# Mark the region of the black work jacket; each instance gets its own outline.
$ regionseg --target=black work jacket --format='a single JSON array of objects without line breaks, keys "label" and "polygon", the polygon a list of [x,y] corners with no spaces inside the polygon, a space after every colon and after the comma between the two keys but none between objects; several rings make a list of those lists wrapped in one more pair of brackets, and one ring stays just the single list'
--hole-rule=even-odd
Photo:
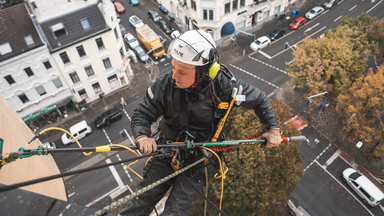
[{"label": "black work jacket", "polygon": [[[221,117],[223,117],[226,111],[217,109],[217,102],[211,93],[212,90],[211,85],[208,84],[201,88],[197,88],[181,89],[176,86],[175,82],[172,78],[172,72],[161,75],[153,85],[149,87],[143,100],[134,111],[131,123],[134,136],[144,135],[151,136],[150,126],[154,122],[161,116],[163,116],[163,120],[160,125],[160,129],[168,140],[175,141],[185,141],[185,133],[182,131],[187,131],[195,137],[194,141],[209,141],[213,136]],[[267,128],[277,128],[278,126],[273,108],[265,95],[261,90],[238,79],[232,79],[224,66],[222,66],[213,83],[216,94],[223,102],[230,102],[232,98],[232,90],[234,87],[238,88],[241,84],[243,88],[242,95],[245,95],[245,101],[239,105],[249,109],[253,109],[261,121]]]}]

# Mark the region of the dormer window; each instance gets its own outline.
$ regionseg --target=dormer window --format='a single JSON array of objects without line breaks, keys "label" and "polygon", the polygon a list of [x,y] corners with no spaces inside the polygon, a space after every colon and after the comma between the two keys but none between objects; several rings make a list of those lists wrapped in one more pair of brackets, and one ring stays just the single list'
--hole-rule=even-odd
[{"label": "dormer window", "polygon": [[1,44],[0,47],[0,55],[5,55],[12,52],[12,49],[9,43],[3,43],[5,44]]},{"label": "dormer window", "polygon": [[80,21],[81,25],[84,30],[86,30],[90,29],[90,25],[87,19],[86,18],[81,20]]},{"label": "dormer window", "polygon": [[64,23],[58,23],[50,27],[51,29],[51,30],[56,37],[57,38],[61,37],[62,36],[67,35],[67,33],[63,24]]},{"label": "dormer window", "polygon": [[25,43],[26,41],[27,46],[31,46],[35,45],[34,41],[31,35],[28,35],[24,37]]}]

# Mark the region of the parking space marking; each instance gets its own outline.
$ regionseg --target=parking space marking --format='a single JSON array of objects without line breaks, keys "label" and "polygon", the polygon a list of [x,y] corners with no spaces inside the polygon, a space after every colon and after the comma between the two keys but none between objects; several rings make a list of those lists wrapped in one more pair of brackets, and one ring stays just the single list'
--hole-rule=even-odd
[{"label": "parking space marking", "polygon": [[266,57],[266,58],[271,59],[271,55],[270,57],[267,53],[260,51],[262,50],[258,50],[258,52]]},{"label": "parking space marking", "polygon": [[330,176],[340,185],[352,196],[361,204],[370,215],[374,216],[374,214],[358,199],[360,198],[358,198],[347,188],[335,177],[327,170],[326,171],[326,167],[322,165],[316,160],[315,159],[315,163],[320,167]]},{"label": "parking space marking", "polygon": [[309,31],[316,27],[317,26],[321,24],[319,23],[316,24],[308,28],[304,31],[304,35],[307,31]]},{"label": "parking space marking", "polygon": [[378,2],[378,3],[368,10],[367,9],[367,13],[368,13],[376,7],[381,3],[384,1],[382,0]]},{"label": "parking space marking", "polygon": [[129,115],[125,109],[123,107],[123,111],[128,118],[130,122],[131,120],[131,119]]},{"label": "parking space marking", "polygon": [[343,17],[341,14],[340,16],[333,20],[335,21],[332,22],[335,22]]},{"label": "parking space marking", "polygon": [[257,76],[243,69],[232,64],[229,65],[251,76],[264,82],[274,87],[275,88],[282,90],[282,88],[279,88],[281,87],[275,85],[272,83]]},{"label": "parking space marking", "polygon": [[316,160],[320,158],[322,154],[324,154],[332,144],[331,143],[316,157],[303,171],[303,172],[307,172],[305,171],[307,170],[314,164]]},{"label": "parking space marking", "polygon": [[[131,183],[132,181],[133,183],[133,180],[129,173],[125,168],[125,166],[122,162],[121,164],[123,168],[123,169],[127,175]],[[121,159],[119,155],[120,154],[116,154],[117,159],[120,161],[121,161]],[[129,186],[128,187],[131,193],[133,193],[133,192]]]},{"label": "parking space marking", "polygon": [[254,58],[250,56],[247,56],[253,60],[265,65],[274,69],[278,71],[288,75],[288,74],[287,72],[276,67],[272,65],[266,63],[258,59]]},{"label": "parking space marking", "polygon": [[355,5],[348,10],[350,12],[355,8],[358,6],[356,5]]},{"label": "parking space marking", "polygon": [[[109,168],[118,185],[120,187],[124,187],[124,184],[117,171],[115,167],[114,166],[110,166],[107,168]],[[108,158],[104,161],[108,164],[110,164],[112,161]]]},{"label": "parking space marking", "polygon": [[325,163],[325,165],[326,167],[333,163],[333,162],[337,157],[338,159],[339,154],[340,156],[341,151],[339,148]]},{"label": "parking space marking", "polygon": [[102,128],[102,130],[104,133],[104,134],[106,137],[109,143],[109,144],[113,144],[112,143],[109,137],[104,128]]}]

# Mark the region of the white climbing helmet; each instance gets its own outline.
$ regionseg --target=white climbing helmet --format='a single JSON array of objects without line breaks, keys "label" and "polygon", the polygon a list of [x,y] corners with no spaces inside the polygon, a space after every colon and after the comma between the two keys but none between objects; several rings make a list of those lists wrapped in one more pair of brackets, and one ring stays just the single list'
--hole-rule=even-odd
[{"label": "white climbing helmet", "polygon": [[209,55],[211,49],[216,49],[216,45],[211,35],[201,30],[191,30],[182,34],[178,37],[174,39],[170,45],[168,50],[168,54],[177,60],[184,63],[197,66],[202,66],[208,64],[210,56]]}]

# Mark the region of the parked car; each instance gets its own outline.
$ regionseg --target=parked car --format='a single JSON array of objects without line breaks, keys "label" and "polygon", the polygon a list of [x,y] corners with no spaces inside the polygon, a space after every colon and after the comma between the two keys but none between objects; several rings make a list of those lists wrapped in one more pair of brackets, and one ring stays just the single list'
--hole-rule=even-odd
[{"label": "parked car", "polygon": [[42,144],[43,146],[44,147],[48,149],[56,149],[56,144],[53,142],[47,141],[49,142],[46,142]]},{"label": "parked car", "polygon": [[269,34],[268,35],[269,39],[272,41],[276,40],[281,37],[286,33],[286,30],[282,29],[275,29],[274,31]]},{"label": "parked car", "polygon": [[340,1],[338,0],[329,0],[329,1],[324,3],[324,7],[329,9],[336,5],[338,5],[336,4]]},{"label": "parked car", "polygon": [[342,173],[343,178],[344,178],[349,186],[363,199],[365,203],[367,203],[373,207],[374,207],[381,203],[384,199],[384,193],[373,183],[366,177],[352,168],[346,168]]},{"label": "parked car", "polygon": [[124,35],[124,39],[125,41],[129,46],[129,47],[133,49],[134,48],[138,46],[139,46],[139,42],[138,41],[131,33],[126,33],[128,34]]},{"label": "parked car", "polygon": [[123,37],[124,37],[124,34],[125,36],[128,32],[128,31],[122,24],[119,24],[120,30]]},{"label": "parked car", "polygon": [[122,13],[125,12],[125,9],[120,2],[116,1],[113,3],[115,7],[115,9],[118,13]]},{"label": "parked car", "polygon": [[149,57],[148,56],[144,50],[144,49],[139,46],[138,46],[134,48],[133,49],[133,50],[138,58],[139,58],[140,61],[144,62],[148,61]]},{"label": "parked car", "polygon": [[309,11],[305,14],[305,17],[310,20],[313,19],[324,11],[324,8],[319,6],[315,6],[317,7],[314,7]]},{"label": "parked car", "polygon": [[261,36],[263,37],[259,37],[258,39],[251,43],[250,47],[253,51],[257,51],[267,46],[271,43],[271,40],[266,36]]},{"label": "parked car", "polygon": [[130,17],[129,20],[130,24],[135,28],[143,26],[144,24],[140,18],[135,15],[134,15]]},{"label": "parked car", "polygon": [[147,14],[151,20],[152,19],[154,22],[158,22],[161,18],[162,19],[158,12],[152,10],[148,10]]},{"label": "parked car", "polygon": [[120,111],[115,107],[112,108],[104,112],[98,117],[96,118],[94,123],[96,128],[101,128],[107,126],[108,126],[112,123],[111,122],[122,118],[122,115]]},{"label": "parked car", "polygon": [[159,10],[166,15],[168,14],[168,10],[164,7],[162,6],[158,8],[160,9]]},{"label": "parked car", "polygon": [[135,6],[140,4],[139,1],[140,0],[129,0],[129,4],[130,2],[131,6]]},{"label": "parked car", "polygon": [[178,30],[174,30],[171,34],[171,38],[174,39],[180,36],[180,32]]},{"label": "parked car", "polygon": [[168,34],[170,34],[172,32],[166,21],[162,20],[159,20],[158,23],[161,29]]},{"label": "parked car", "polygon": [[[83,138],[87,135],[91,133],[92,131],[91,127],[89,126],[85,120],[83,120],[70,127],[68,131],[69,132],[78,140],[82,139]],[[61,138],[62,143],[65,145],[67,145],[75,142],[75,140],[73,140],[71,136],[70,136],[66,133],[64,133]]]},{"label": "parked car", "polygon": [[303,17],[299,17],[293,21],[290,25],[290,28],[294,30],[298,29],[300,27],[305,24],[307,20]]}]

